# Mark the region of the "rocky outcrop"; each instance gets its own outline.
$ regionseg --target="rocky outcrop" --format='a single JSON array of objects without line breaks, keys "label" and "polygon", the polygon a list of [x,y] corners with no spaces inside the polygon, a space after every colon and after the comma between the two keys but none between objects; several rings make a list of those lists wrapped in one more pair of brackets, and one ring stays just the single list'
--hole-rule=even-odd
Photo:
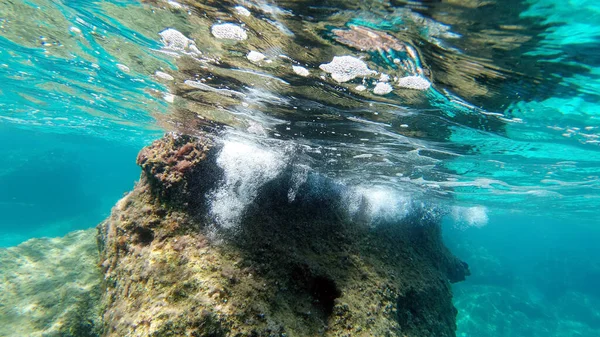
[{"label": "rocky outcrop", "polygon": [[290,173],[285,171],[261,187],[252,203],[246,207],[237,225],[232,228],[221,228],[208,213],[211,192],[221,182],[223,173],[215,161],[221,145],[207,138],[175,135],[170,134],[141,151],[137,161],[142,168],[142,176],[135,188],[115,206],[110,217],[98,227],[102,266],[106,282],[104,297],[104,336],[406,336],[433,337],[454,336],[456,312],[451,301],[450,282],[463,280],[469,268],[449,253],[442,243],[438,216],[418,207],[399,223],[383,223],[372,226],[361,220],[360,214],[348,214],[343,196],[344,186],[317,175],[310,175],[298,189],[293,201],[289,201]]}]

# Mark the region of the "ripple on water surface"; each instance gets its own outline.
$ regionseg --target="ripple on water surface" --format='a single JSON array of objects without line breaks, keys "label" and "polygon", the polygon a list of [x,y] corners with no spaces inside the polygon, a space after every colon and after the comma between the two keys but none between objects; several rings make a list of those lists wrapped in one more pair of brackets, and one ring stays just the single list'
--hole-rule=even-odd
[{"label": "ripple on water surface", "polygon": [[[5,15],[1,22],[2,120],[7,123],[62,132],[76,132],[120,139],[150,139],[165,129],[192,133],[207,128],[211,130],[234,129],[251,137],[250,143],[269,137],[296,147],[309,167],[353,185],[374,184],[414,194],[416,198],[441,198],[468,207],[483,205],[497,209],[513,209],[516,202],[566,215],[576,211],[584,218],[598,202],[598,110],[591,102],[597,97],[593,58],[574,61],[575,48],[584,53],[589,39],[557,41],[562,30],[550,29],[553,17],[543,20],[545,7],[539,4],[489,2],[486,6],[457,6],[450,3],[390,5],[378,2],[349,1],[330,7],[305,1],[271,2],[195,1],[154,1],[54,2],[39,0],[26,3],[2,3]],[[563,50],[571,61],[561,64],[551,48]],[[471,19],[484,16],[490,19],[473,27]],[[30,18],[47,24],[32,28]],[[515,7],[524,14],[515,16]]]}]

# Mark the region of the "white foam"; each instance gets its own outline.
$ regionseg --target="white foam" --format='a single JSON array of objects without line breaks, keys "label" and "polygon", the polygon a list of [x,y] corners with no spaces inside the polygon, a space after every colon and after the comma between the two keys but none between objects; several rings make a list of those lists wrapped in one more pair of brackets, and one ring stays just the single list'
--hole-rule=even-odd
[{"label": "white foam", "polygon": [[426,90],[430,88],[431,84],[428,80],[422,77],[418,76],[408,76],[398,79],[397,83],[400,87],[409,89],[420,90]]},{"label": "white foam", "polygon": [[237,14],[248,17],[252,14],[251,13],[249,10],[242,6],[237,6],[233,8],[235,9]]},{"label": "white foam", "polygon": [[170,93],[167,93],[163,95],[163,99],[168,102],[173,104],[175,97],[176,96]]},{"label": "white foam", "polygon": [[350,214],[355,216],[357,215],[365,219],[369,224],[373,225],[381,221],[397,221],[409,214],[411,207],[411,199],[407,196],[401,194],[393,189],[381,186],[374,187],[360,187],[353,189],[350,193],[347,203]]},{"label": "white foam", "polygon": [[204,90],[202,91],[214,92],[224,96],[233,97],[242,97],[242,98],[246,97],[246,95],[240,92],[234,90],[226,89],[221,89],[210,86],[199,81],[187,80],[183,82],[185,83],[184,84],[197,89]]},{"label": "white foam", "polygon": [[170,0],[167,2],[170,7],[171,5],[171,7],[176,9],[180,9],[184,8],[184,6],[177,2]]},{"label": "white foam", "polygon": [[238,25],[231,23],[224,23],[222,24],[216,24],[211,27],[211,32],[213,36],[219,39],[225,39],[241,41],[242,40],[246,40],[248,37],[246,32],[243,28]]},{"label": "white foam", "polygon": [[479,228],[487,225],[488,221],[487,209],[482,206],[466,207],[458,206],[454,206],[452,209],[451,215],[455,222],[457,226],[462,228],[473,227],[477,227]]},{"label": "white foam", "polygon": [[264,127],[259,123],[255,121],[249,120],[248,123],[249,125],[247,129],[246,129],[249,133],[261,136],[266,137],[268,134]]},{"label": "white foam", "polygon": [[389,93],[394,89],[392,87],[389,83],[385,82],[378,82],[373,90],[373,93],[377,95],[385,95]]},{"label": "white foam", "polygon": [[224,171],[224,180],[222,184],[212,195],[211,212],[219,224],[226,228],[230,228],[238,224],[240,217],[245,209],[257,195],[259,188],[279,175],[285,166],[285,157],[280,153],[262,148],[258,145],[236,140],[227,140],[224,145],[217,159],[217,163]]},{"label": "white foam", "polygon": [[331,74],[332,78],[336,81],[341,83],[349,81],[357,77],[362,77],[376,74],[376,71],[370,70],[365,62],[353,56],[335,56],[331,62],[326,64],[322,64],[318,67],[326,72]]},{"label": "white foam", "polygon": [[194,55],[200,55],[201,53],[196,46],[194,41],[188,38],[180,32],[172,28],[168,28],[161,32],[159,34],[164,45],[164,49],[168,51],[173,51],[179,53],[189,54]]},{"label": "white foam", "polygon": [[124,72],[128,73],[130,72],[130,68],[125,65],[121,64],[116,64],[116,67],[120,70]]},{"label": "white foam", "polygon": [[310,74],[309,70],[301,66],[295,66],[295,65],[291,67],[295,73],[300,76],[306,77],[310,75]]},{"label": "white foam", "polygon": [[308,173],[310,172],[310,166],[300,164],[294,167],[292,172],[291,179],[291,186],[288,191],[287,195],[288,199],[288,202],[293,202],[295,199],[298,191],[301,185],[302,185],[307,181],[308,177]]},{"label": "white foam", "polygon": [[263,61],[266,57],[265,55],[259,52],[255,51],[250,51],[246,56],[249,61],[257,63],[255,62],[258,62]]},{"label": "white foam", "polygon": [[156,71],[155,74],[156,77],[169,81],[173,81],[174,79],[174,77],[167,73],[160,71]]}]

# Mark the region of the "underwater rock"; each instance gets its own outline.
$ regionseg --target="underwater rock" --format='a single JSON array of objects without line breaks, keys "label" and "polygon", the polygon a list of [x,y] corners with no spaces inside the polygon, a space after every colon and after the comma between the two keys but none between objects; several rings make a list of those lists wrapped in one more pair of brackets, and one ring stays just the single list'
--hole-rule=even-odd
[{"label": "underwater rock", "polygon": [[370,70],[365,62],[353,56],[335,56],[330,63],[320,65],[320,69],[330,74],[334,80],[341,83],[349,81],[357,77],[371,76],[377,72]]},{"label": "underwater rock", "polygon": [[[439,218],[416,206],[413,214],[396,223],[366,224],[360,214],[350,215],[342,184],[317,175],[307,175],[301,184],[294,181],[293,169],[283,169],[257,189],[253,201],[246,205],[234,228],[219,228],[209,211],[212,193],[226,180],[218,159],[225,144],[207,138],[169,134],[141,151],[138,160],[143,174],[137,186],[115,206],[110,217],[98,227],[102,267],[105,275],[104,312],[104,336],[367,336],[450,337],[455,335],[456,311],[452,305],[450,283],[462,280],[468,273],[468,267],[452,255],[442,243]],[[290,188],[296,188],[294,198],[288,199]]]},{"label": "underwater rock", "polygon": [[229,23],[222,24],[216,24],[211,27],[211,32],[213,36],[219,39],[237,40],[238,41],[245,40],[248,38],[245,30],[241,27],[235,24]]},{"label": "underwater rock", "polygon": [[98,266],[98,254],[95,230],[91,230],[73,232],[61,238],[43,239],[33,239],[14,247],[0,250],[0,337],[65,337],[99,337],[101,332],[100,304],[102,275]]}]

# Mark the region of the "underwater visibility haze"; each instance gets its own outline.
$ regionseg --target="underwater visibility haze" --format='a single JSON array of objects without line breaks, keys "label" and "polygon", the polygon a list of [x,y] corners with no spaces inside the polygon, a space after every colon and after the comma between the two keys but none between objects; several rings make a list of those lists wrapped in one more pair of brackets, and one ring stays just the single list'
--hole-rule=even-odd
[{"label": "underwater visibility haze", "polygon": [[375,0],[284,1],[256,0],[2,0],[0,8],[0,336],[462,336],[467,337],[600,336],[600,15],[600,2],[588,0],[449,0],[427,1]]}]

